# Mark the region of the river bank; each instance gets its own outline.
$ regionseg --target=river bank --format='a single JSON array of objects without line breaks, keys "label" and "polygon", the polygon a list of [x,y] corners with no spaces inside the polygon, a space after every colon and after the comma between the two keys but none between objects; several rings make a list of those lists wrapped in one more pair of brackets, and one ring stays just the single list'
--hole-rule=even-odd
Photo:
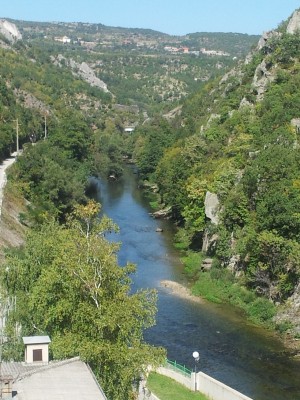
[{"label": "river bank", "polygon": [[[205,303],[204,299],[198,296],[193,295],[189,288],[177,282],[169,280],[161,280],[160,285],[164,288],[166,288],[169,292],[175,296],[201,304]],[[300,339],[295,338],[289,333],[283,335],[278,333],[274,332],[277,337],[282,341],[287,350],[292,352],[292,356],[300,360]]]},{"label": "river bank", "polygon": [[204,300],[201,297],[193,295],[190,290],[190,289],[179,283],[174,281],[166,280],[162,280],[160,283],[162,287],[166,288],[171,293],[181,298],[190,300],[194,302],[200,303],[204,304]]}]

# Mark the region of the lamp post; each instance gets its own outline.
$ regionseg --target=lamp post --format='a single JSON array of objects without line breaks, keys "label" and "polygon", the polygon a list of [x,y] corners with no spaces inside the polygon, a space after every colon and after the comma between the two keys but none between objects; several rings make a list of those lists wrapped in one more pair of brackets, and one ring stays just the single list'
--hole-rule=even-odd
[{"label": "lamp post", "polygon": [[200,356],[198,352],[196,351],[194,351],[192,355],[194,359],[195,363],[195,393],[197,390],[197,363],[199,362]]}]

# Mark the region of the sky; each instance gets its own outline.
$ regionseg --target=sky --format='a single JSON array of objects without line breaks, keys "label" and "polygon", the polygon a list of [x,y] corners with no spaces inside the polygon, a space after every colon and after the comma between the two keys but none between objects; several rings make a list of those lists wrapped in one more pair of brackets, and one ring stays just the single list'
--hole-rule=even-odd
[{"label": "sky", "polygon": [[108,26],[134,28],[147,28],[173,35],[184,35],[188,33],[203,32],[231,32],[253,34],[259,34],[274,29],[291,15],[295,9],[300,8],[300,0],[2,0],[0,7],[0,18],[9,18],[19,20],[46,22],[79,22],[100,23]]}]

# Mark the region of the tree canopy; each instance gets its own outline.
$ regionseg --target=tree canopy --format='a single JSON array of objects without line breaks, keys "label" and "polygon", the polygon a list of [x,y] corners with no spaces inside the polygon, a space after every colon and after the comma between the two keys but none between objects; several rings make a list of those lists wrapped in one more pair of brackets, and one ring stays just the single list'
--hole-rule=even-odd
[{"label": "tree canopy", "polygon": [[135,266],[129,263],[124,267],[119,267],[117,261],[117,253],[119,245],[106,239],[106,235],[118,228],[106,217],[98,218],[99,208],[98,204],[92,201],[85,205],[75,207],[74,213],[70,217],[66,226],[60,226],[55,221],[41,226],[40,229],[30,231],[24,248],[7,255],[6,266],[2,271],[2,283],[9,296],[16,296],[16,310],[9,315],[8,330],[17,322],[23,335],[49,334],[52,340],[51,347],[52,356],[57,359],[79,355],[84,360],[90,363],[101,383],[107,396],[114,399],[129,399],[132,394],[134,384],[149,365],[156,365],[164,358],[164,352],[144,342],[143,331],[155,324],[156,300],[155,290],[143,290],[133,293],[131,289],[131,276],[135,270]]}]

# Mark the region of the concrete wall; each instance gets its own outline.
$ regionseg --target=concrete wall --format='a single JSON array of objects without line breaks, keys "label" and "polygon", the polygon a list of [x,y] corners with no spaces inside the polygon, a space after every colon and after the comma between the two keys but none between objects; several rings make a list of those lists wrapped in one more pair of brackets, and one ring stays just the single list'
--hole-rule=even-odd
[{"label": "concrete wall", "polygon": [[175,380],[188,388],[188,389],[193,390],[194,387],[193,384],[194,381],[189,377],[185,376],[182,374],[172,369],[163,367],[159,367],[156,371],[161,374],[169,377]]},{"label": "concrete wall", "polygon": [[[214,400],[252,400],[252,399],[235,390],[228,386],[205,374],[200,371],[197,375],[197,390]],[[191,380],[194,381],[195,375],[193,372]]]},{"label": "concrete wall", "polygon": [[[197,390],[204,394],[208,397],[213,400],[252,400],[252,399],[235,390],[230,387],[203,373],[200,372],[196,374],[196,386]],[[195,373],[191,373],[191,377],[187,377],[180,373],[168,368],[160,367],[156,371],[161,374],[169,377],[184,385],[189,389],[195,391]]]}]

